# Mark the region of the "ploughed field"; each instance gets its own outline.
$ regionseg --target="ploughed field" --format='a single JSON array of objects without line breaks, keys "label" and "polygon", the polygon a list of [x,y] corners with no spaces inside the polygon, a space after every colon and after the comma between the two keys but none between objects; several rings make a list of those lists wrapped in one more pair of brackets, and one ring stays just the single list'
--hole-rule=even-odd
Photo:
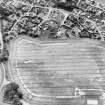
[{"label": "ploughed field", "polygon": [[101,48],[97,48],[92,42],[84,41],[63,42],[47,43],[42,43],[41,41],[35,40],[29,40],[24,38],[22,39],[14,42],[11,49],[10,62],[10,71],[13,78],[17,81],[19,81],[20,86],[22,80],[22,86],[24,83],[25,88],[33,94],[40,96],[56,97],[71,96],[75,96],[75,91],[77,88],[81,90],[86,89],[105,89],[104,74],[104,70],[101,70],[104,68],[102,59],[104,55],[104,54]]}]

